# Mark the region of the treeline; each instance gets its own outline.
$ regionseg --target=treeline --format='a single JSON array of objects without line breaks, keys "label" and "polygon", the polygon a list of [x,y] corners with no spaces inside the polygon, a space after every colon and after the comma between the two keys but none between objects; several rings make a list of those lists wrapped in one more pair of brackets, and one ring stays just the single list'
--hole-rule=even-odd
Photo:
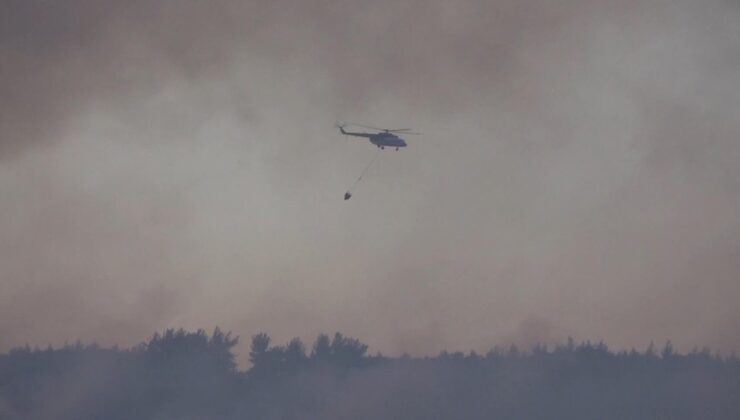
[{"label": "treeline", "polygon": [[18,348],[0,356],[0,419],[390,419],[597,419],[740,419],[740,363],[735,356],[722,357],[704,349],[682,354],[675,352],[670,342],[657,351],[652,345],[645,351],[610,351],[604,343],[576,343],[572,340],[555,348],[541,345],[525,350],[515,347],[495,348],[485,354],[453,352],[425,358],[369,356],[367,344],[341,334],[319,335],[309,347],[296,338],[284,345],[272,345],[269,335],[259,334],[252,337],[249,356],[251,368],[239,371],[235,362],[234,347],[239,339],[216,328],[210,335],[203,331],[168,330],[131,349],[106,348],[78,343],[60,348]]}]

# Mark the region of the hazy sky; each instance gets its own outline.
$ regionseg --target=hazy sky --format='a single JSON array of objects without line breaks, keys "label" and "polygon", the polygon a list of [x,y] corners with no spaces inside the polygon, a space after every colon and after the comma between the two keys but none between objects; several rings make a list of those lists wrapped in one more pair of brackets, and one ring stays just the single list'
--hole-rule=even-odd
[{"label": "hazy sky", "polygon": [[[740,20],[738,1],[435,0],[401,1],[188,1],[0,0],[0,350],[21,344],[58,344],[75,339],[132,345],[165,327],[222,328],[246,338],[263,330],[279,341],[339,330],[358,337],[385,353],[435,353],[441,349],[485,350],[496,344],[564,341],[565,337],[606,341],[618,349],[671,339],[681,351],[701,344],[725,351],[740,349]],[[366,141],[341,137],[332,125],[339,120],[420,130],[425,136],[408,137],[409,149],[383,153],[348,202],[341,197],[376,151]]]}]

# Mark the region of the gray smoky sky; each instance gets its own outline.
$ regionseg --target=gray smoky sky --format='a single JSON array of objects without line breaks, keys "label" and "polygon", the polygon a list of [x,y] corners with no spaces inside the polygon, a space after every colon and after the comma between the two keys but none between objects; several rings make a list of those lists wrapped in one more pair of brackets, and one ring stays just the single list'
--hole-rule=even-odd
[{"label": "gray smoky sky", "polygon": [[[0,12],[0,349],[22,344],[57,344],[76,339],[130,345],[167,326],[222,328],[247,337],[264,329],[278,341],[341,330],[392,354],[490,348],[496,344],[564,341],[565,337],[606,341],[618,348],[672,340],[680,350],[703,344],[724,351],[740,348],[740,6],[736,1],[436,0],[412,1],[72,1],[2,0]],[[383,152],[349,202],[341,197],[376,151],[369,144],[340,136],[332,125],[339,120],[422,130],[406,150]]]}]

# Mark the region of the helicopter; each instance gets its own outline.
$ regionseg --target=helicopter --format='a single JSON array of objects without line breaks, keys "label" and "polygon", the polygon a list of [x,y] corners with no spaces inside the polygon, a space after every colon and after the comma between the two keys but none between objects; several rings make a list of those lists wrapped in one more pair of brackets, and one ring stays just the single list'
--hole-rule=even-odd
[{"label": "helicopter", "polygon": [[397,152],[399,148],[408,146],[405,140],[399,137],[396,133],[404,135],[418,135],[421,133],[416,133],[407,128],[401,129],[387,129],[379,128],[357,124],[351,124],[356,126],[378,131],[378,133],[373,133],[353,132],[345,130],[346,124],[337,124],[337,127],[343,135],[349,136],[362,137],[366,138],[377,147],[383,150],[387,147],[395,147]]}]

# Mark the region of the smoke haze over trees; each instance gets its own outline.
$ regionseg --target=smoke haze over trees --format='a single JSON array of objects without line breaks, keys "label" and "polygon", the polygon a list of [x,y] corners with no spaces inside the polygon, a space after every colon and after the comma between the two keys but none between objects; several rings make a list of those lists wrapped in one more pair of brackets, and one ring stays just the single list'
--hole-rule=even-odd
[{"label": "smoke haze over trees", "polygon": [[[691,348],[698,343],[728,355],[740,346],[740,1],[727,0],[0,0],[0,419],[180,419],[513,418],[738,418],[738,362]],[[384,153],[363,179],[363,192],[344,202],[341,195],[375,151],[369,144],[341,138],[333,126],[338,120],[421,131],[403,152]],[[243,337],[258,330],[271,333],[240,341],[227,333],[195,331],[202,325],[216,325]],[[323,331],[346,331],[373,346],[342,335],[318,335]],[[613,352],[586,339],[640,352]],[[488,351],[497,343],[515,343],[518,347]],[[63,343],[76,338],[96,346]],[[576,342],[555,346],[570,335]],[[659,345],[643,352],[650,339]],[[165,331],[140,345],[154,331]]]},{"label": "smoke haze over trees", "polygon": [[660,350],[651,344],[647,351],[610,351],[604,343],[568,343],[550,348],[539,344],[529,349],[495,348],[484,354],[453,352],[426,357],[367,355],[368,345],[338,333],[331,337],[320,334],[309,348],[296,338],[284,345],[274,345],[267,334],[253,335],[249,355],[252,365],[248,370],[237,370],[233,350],[238,339],[217,329],[212,333],[168,330],[131,349],[107,348],[79,343],[55,349],[18,348],[0,356],[0,418],[44,420],[131,419],[225,419],[543,419],[737,419],[740,414],[740,362],[734,356],[722,357],[703,349],[679,355],[668,341]]}]

